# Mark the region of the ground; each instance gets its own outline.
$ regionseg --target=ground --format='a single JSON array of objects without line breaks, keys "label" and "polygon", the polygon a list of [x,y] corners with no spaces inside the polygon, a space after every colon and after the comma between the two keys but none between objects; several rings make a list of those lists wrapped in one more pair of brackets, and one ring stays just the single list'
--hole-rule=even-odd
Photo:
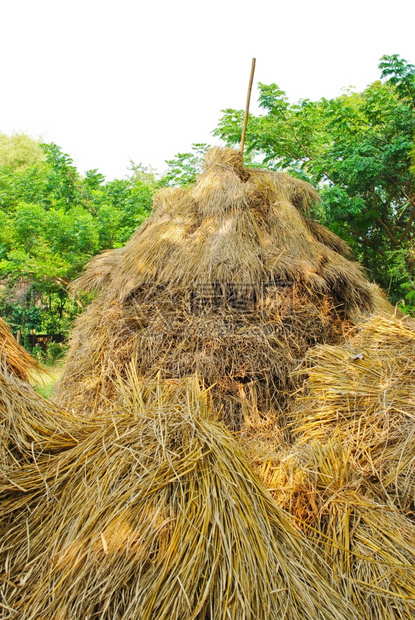
[{"label": "ground", "polygon": [[61,375],[63,371],[63,366],[61,362],[59,362],[52,366],[42,366],[42,371],[36,374],[31,381],[31,383],[37,392],[42,396],[46,398],[50,398],[53,392],[54,387]]}]

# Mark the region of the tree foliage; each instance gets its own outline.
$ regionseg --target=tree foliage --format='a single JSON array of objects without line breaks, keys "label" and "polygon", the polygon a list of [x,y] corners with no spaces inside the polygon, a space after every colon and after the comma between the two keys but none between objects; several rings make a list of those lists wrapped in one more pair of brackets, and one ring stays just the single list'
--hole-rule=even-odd
[{"label": "tree foliage", "polygon": [[[393,54],[380,60],[381,78],[359,93],[350,91],[336,98],[315,101],[303,100],[293,104],[289,102],[286,93],[275,84],[259,84],[259,104],[265,113],[250,117],[246,142],[247,153],[261,165],[274,169],[284,169],[311,182],[319,188],[323,199],[319,214],[324,223],[349,242],[373,278],[389,291],[393,301],[405,300],[411,307],[415,302],[415,253],[414,249],[415,189],[414,159],[415,151],[415,66]],[[240,143],[244,111],[228,109],[224,113],[215,132],[230,146]]]},{"label": "tree foliage", "polygon": [[9,320],[13,329],[27,332],[32,330],[62,332],[66,330],[77,308],[68,298],[66,285],[78,275],[91,257],[105,249],[122,246],[150,212],[152,197],[157,184],[153,173],[141,166],[141,175],[134,173],[127,179],[105,182],[105,178],[96,170],[90,170],[82,176],[75,167],[72,159],[55,144],[40,144],[23,135],[8,137],[0,134],[0,278],[2,283],[0,310]]},{"label": "tree foliage", "polygon": [[191,152],[179,153],[172,159],[166,161],[168,168],[166,173],[163,177],[161,183],[166,186],[171,186],[176,185],[186,187],[190,186],[195,182],[197,175],[201,172],[203,165],[204,157],[210,145],[203,143],[193,143]]},{"label": "tree foliage", "polygon": [[10,136],[0,132],[0,167],[8,167],[17,170],[21,170],[35,164],[39,163],[43,158],[43,153],[38,141],[33,139],[26,134],[22,133],[15,133]]}]

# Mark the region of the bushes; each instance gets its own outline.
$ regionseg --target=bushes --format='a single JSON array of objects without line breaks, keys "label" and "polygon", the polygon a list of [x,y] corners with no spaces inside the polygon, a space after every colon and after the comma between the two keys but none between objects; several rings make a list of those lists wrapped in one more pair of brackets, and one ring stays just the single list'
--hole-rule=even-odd
[{"label": "bushes", "polygon": [[52,340],[44,348],[38,344],[33,347],[27,346],[32,355],[39,361],[43,363],[48,365],[52,365],[61,360],[62,360],[66,353],[68,347],[65,342],[59,343]]}]

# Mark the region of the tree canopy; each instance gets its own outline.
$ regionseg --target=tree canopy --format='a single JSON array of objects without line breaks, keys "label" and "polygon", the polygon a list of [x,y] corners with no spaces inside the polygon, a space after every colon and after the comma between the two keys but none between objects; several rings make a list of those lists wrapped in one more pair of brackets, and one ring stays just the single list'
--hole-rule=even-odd
[{"label": "tree canopy", "polygon": [[0,276],[2,283],[1,310],[15,330],[65,331],[76,309],[67,297],[67,283],[78,275],[92,256],[105,249],[122,246],[149,213],[156,184],[154,173],[141,167],[140,174],[134,169],[128,179],[108,181],[96,170],[91,170],[82,175],[77,170],[71,158],[55,144],[40,144],[23,134],[10,137],[0,134]]}]

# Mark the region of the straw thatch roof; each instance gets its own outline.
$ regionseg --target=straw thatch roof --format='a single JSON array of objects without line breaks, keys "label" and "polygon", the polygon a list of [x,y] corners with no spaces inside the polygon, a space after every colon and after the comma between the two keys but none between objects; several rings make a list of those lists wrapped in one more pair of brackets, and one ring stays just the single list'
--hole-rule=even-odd
[{"label": "straw thatch roof", "polygon": [[196,371],[208,386],[214,385],[211,398],[231,427],[239,428],[247,411],[259,410],[263,414],[284,409],[287,393],[292,387],[290,374],[311,345],[341,341],[344,324],[387,304],[378,289],[366,280],[359,265],[349,259],[349,249],[339,238],[309,217],[310,207],[319,197],[309,184],[281,173],[243,167],[240,155],[233,150],[213,148],[206,156],[205,170],[191,189],[164,189],[155,196],[153,214],[123,248],[105,253],[93,259],[74,287],[98,293],[98,297],[79,320],[73,334],[67,363],[58,394],[59,402],[80,411],[90,411],[104,405],[106,397],[112,398],[114,382],[132,358],[142,378],[152,378],[159,370],[164,378],[184,377]]}]

